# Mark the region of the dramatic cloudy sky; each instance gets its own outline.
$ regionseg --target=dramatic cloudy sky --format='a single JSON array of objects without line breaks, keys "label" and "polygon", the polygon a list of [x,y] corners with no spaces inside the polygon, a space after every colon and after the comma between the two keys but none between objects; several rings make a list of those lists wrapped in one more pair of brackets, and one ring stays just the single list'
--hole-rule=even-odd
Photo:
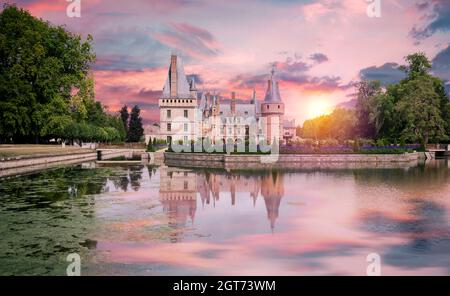
[{"label": "dramatic cloudy sky", "polygon": [[165,80],[170,54],[174,51],[183,57],[187,74],[195,75],[200,89],[217,90],[224,96],[235,90],[241,99],[248,99],[254,87],[259,98],[263,97],[265,84],[272,63],[276,63],[282,96],[286,104],[287,115],[296,118],[298,123],[332,106],[349,100],[353,91],[352,82],[363,78],[380,80],[385,84],[397,81],[404,76],[396,68],[407,54],[423,50],[433,61],[434,72],[446,81],[450,81],[450,0],[381,0],[381,18],[370,18],[366,13],[368,2],[364,0],[216,0],[129,0],[125,1],[99,0],[81,0],[81,18],[70,18],[66,16],[67,0],[15,0],[16,4],[29,10],[33,15],[44,18],[52,23],[65,25],[68,30],[84,35],[93,34],[97,61],[94,70],[97,97],[114,112],[123,104],[139,104],[143,109],[143,115],[147,122],[158,120],[157,100]]}]

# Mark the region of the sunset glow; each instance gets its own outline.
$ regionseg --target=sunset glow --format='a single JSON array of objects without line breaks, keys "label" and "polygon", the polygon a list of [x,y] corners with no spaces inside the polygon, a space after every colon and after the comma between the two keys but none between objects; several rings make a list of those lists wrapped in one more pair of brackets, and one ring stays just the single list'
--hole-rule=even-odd
[{"label": "sunset glow", "polygon": [[317,117],[322,115],[326,115],[332,112],[333,108],[333,107],[329,102],[322,98],[319,97],[309,102],[308,107],[308,117],[311,118]]},{"label": "sunset glow", "polygon": [[[450,276],[450,0],[132,0],[128,1],[86,0],[5,0],[0,9],[0,277],[56,276],[60,277],[101,276],[147,276],[142,290],[155,294],[162,290],[168,295],[282,295],[308,290],[300,276],[357,277],[409,276]],[[117,281],[103,281],[107,288],[137,288]],[[311,289],[323,289],[314,281]]]},{"label": "sunset glow", "polygon": [[[52,0],[26,1],[16,0],[17,5],[29,10],[34,15],[64,26],[69,30],[85,37],[89,34],[93,35],[97,61],[94,68],[97,98],[113,110],[118,110],[122,104],[140,104],[146,122],[158,121],[157,100],[161,93],[170,54],[176,52],[182,56],[186,65],[186,75],[196,75],[198,88],[219,91],[224,97],[229,97],[231,91],[235,91],[239,99],[248,100],[254,87],[260,100],[264,95],[264,87],[272,64],[276,62],[283,100],[296,108],[286,109],[286,114],[297,119],[298,124],[313,116],[328,113],[336,105],[350,100],[353,90],[349,85],[362,77],[382,80],[384,84],[396,81],[402,76],[396,69],[406,55],[418,51],[424,51],[434,62],[435,72],[445,81],[450,81],[447,67],[450,54],[447,23],[443,20],[445,9],[440,8],[448,0],[435,0],[426,5],[416,5],[416,1],[404,0],[383,0],[381,18],[371,18],[366,15],[367,2],[363,0],[330,1],[326,0],[302,1],[217,1],[135,0],[131,6],[122,1],[108,1],[102,0],[83,2],[81,18],[70,18],[66,16],[65,6]],[[324,93],[328,95],[326,102],[316,97]],[[434,23],[430,15],[436,18]]]}]

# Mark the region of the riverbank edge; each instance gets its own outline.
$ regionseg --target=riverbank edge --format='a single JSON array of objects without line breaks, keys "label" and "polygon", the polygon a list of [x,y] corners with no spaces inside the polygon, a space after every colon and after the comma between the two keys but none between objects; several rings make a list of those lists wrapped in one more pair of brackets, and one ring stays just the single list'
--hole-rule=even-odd
[{"label": "riverbank edge", "polygon": [[245,163],[250,165],[254,163],[267,163],[265,164],[275,163],[279,164],[286,163],[298,163],[311,162],[315,163],[334,162],[354,162],[358,163],[401,162],[411,162],[426,158],[425,154],[420,152],[397,154],[291,154],[269,155],[236,155],[220,154],[198,153],[183,153],[165,152],[164,157],[165,161],[193,161],[203,163],[205,167],[209,167],[209,163],[221,163],[225,164],[241,163],[239,164]]},{"label": "riverbank edge", "polygon": [[[115,149],[108,150],[98,150],[97,151],[89,150],[85,152],[63,154],[45,155],[36,155],[33,157],[28,156],[26,157],[17,157],[6,160],[0,161],[0,171],[19,168],[50,164],[51,163],[62,163],[76,161],[82,162],[85,161],[93,161],[97,160],[98,155],[98,151],[101,151],[102,159],[108,159],[129,154],[133,153],[135,150],[125,150],[120,149],[114,150]],[[139,153],[141,152],[139,149]]]}]

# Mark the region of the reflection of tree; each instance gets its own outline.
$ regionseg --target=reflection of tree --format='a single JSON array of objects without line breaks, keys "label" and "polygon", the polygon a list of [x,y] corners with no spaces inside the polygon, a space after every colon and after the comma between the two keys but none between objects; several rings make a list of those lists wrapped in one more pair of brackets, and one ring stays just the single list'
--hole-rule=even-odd
[{"label": "reflection of tree", "polygon": [[118,181],[119,186],[117,187],[120,187],[125,193],[128,189],[129,181],[128,174],[124,175],[126,176],[120,176],[118,179],[119,183]]},{"label": "reflection of tree", "polygon": [[125,192],[128,190],[129,181],[128,174],[128,167],[126,167],[120,166],[115,168],[118,169],[120,168],[120,171],[116,172],[110,176],[109,177],[109,178],[114,185],[115,189],[119,189],[119,188]]},{"label": "reflection of tree", "polygon": [[109,171],[109,170],[102,169],[94,170],[83,170],[78,166],[74,166],[45,171],[12,179],[8,181],[8,179],[1,180],[0,193],[3,197],[3,194],[14,195],[19,198],[26,196],[31,204],[34,204],[33,197],[28,193],[34,192],[39,200],[57,201],[75,197],[80,198],[87,194],[98,194],[104,191]]},{"label": "reflection of tree", "polygon": [[384,184],[389,184],[398,188],[403,188],[406,190],[413,188],[418,188],[422,189],[429,188],[433,188],[447,184],[450,180],[450,171],[448,168],[448,164],[447,160],[439,160],[430,162],[425,165],[420,165],[406,169],[368,169],[354,170],[353,173],[357,184],[377,186],[380,182]]},{"label": "reflection of tree", "polygon": [[413,217],[410,219],[405,219],[393,217],[389,217],[381,213],[372,212],[365,215],[362,220],[362,225],[366,230],[387,235],[400,236],[407,238],[406,243],[395,244],[388,246],[387,250],[383,255],[383,260],[388,264],[402,267],[406,269],[430,267],[441,267],[446,268],[450,274],[450,231],[447,226],[447,213],[444,207],[435,202],[424,199],[416,199],[407,201],[411,207],[410,213]]},{"label": "reflection of tree", "polygon": [[129,169],[129,174],[131,186],[132,187],[134,191],[138,191],[140,187],[140,181],[142,178],[143,166],[130,166]]},{"label": "reflection of tree", "polygon": [[[131,185],[131,187],[134,191],[138,191],[140,189],[142,177],[144,166],[136,165],[131,166],[127,165],[122,167],[122,170],[118,173],[111,175],[109,178],[113,183],[116,189],[119,188],[125,192],[128,190],[128,186]],[[147,167],[150,179],[155,173],[158,167],[153,166],[149,166]],[[115,168],[117,169],[117,165]]]},{"label": "reflection of tree", "polygon": [[88,250],[83,246],[88,242],[95,225],[94,213],[95,199],[92,195],[99,194],[106,191],[107,178],[111,173],[110,169],[83,169],[79,166],[54,169],[19,177],[4,179],[0,179],[0,209],[3,229],[8,231],[2,233],[2,237],[0,241],[0,257],[2,261],[0,268],[0,274],[51,274],[60,275],[65,274],[67,263],[65,259],[68,253],[78,253],[82,256]]},{"label": "reflection of tree", "polygon": [[148,165],[147,167],[150,180],[154,174],[155,176],[156,170],[157,172],[158,167],[153,165]]}]

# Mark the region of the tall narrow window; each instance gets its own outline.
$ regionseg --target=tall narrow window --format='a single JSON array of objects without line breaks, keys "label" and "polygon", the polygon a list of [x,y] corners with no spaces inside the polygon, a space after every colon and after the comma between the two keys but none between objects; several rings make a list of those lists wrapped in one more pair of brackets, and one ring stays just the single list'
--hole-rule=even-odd
[{"label": "tall narrow window", "polygon": [[167,131],[169,131],[170,133],[171,129],[171,123],[167,123]]},{"label": "tall narrow window", "polygon": [[188,125],[186,122],[184,125],[184,132],[188,132]]},{"label": "tall narrow window", "polygon": [[184,110],[184,117],[187,118],[188,118],[188,110]]},{"label": "tall narrow window", "polygon": [[167,110],[167,118],[171,118],[171,110]]}]

